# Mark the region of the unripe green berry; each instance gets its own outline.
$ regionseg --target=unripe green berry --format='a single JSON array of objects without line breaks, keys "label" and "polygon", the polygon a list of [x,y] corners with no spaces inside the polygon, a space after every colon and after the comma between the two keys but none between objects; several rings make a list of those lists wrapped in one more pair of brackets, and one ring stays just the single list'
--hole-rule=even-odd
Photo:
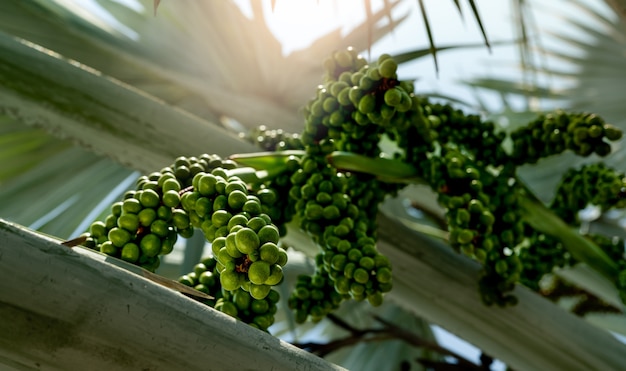
[{"label": "unripe green berry", "polygon": [[259,251],[259,256],[261,260],[265,261],[270,264],[274,264],[278,262],[279,258],[279,248],[276,244],[271,242],[267,242],[260,246]]},{"label": "unripe green berry", "polygon": [[366,284],[369,280],[369,276],[368,272],[364,269],[359,267],[360,268],[356,268],[354,272],[353,277],[355,281],[361,284]]},{"label": "unripe green berry", "polygon": [[271,264],[270,267],[270,274],[269,276],[264,283],[267,285],[272,286],[277,285],[282,281],[283,277],[283,271],[281,266],[277,264]]},{"label": "unripe green berry", "polygon": [[134,263],[138,261],[140,253],[140,249],[139,246],[134,243],[130,242],[126,244],[125,244],[121,251],[121,259],[122,259],[131,263]]},{"label": "unripe green berry", "polygon": [[366,114],[373,113],[376,107],[376,100],[374,95],[372,94],[365,94],[360,100],[358,105],[358,109],[361,113]]},{"label": "unripe green berry", "polygon": [[384,95],[384,102],[388,105],[392,107],[395,107],[399,105],[402,101],[402,93],[400,89],[395,87],[386,91]]},{"label": "unripe green berry", "polygon": [[118,250],[116,246],[110,241],[106,241],[100,245],[100,252],[112,256],[116,256],[118,252]]},{"label": "unripe green berry", "polygon": [[116,227],[110,229],[108,233],[108,240],[112,242],[115,247],[121,248],[131,240],[131,236],[130,232],[122,228]]},{"label": "unripe green berry", "polygon": [[241,275],[235,271],[224,271],[220,273],[220,282],[223,289],[228,291],[232,291],[236,290],[240,287],[242,279]]},{"label": "unripe green berry", "polygon": [[461,244],[462,245],[470,243],[473,239],[474,239],[475,235],[473,231],[469,229],[463,229],[458,233],[457,238],[457,243]]},{"label": "unripe green berry", "polygon": [[160,198],[158,193],[154,190],[150,189],[147,189],[142,191],[140,195],[140,199],[139,199],[142,205],[147,208],[154,208],[158,206],[160,202]]},{"label": "unripe green berry", "polygon": [[156,256],[160,253],[161,249],[161,241],[160,237],[154,234],[150,233],[143,236],[141,239],[139,247],[140,247],[142,254],[148,257],[152,257]]},{"label": "unripe green berry", "polygon": [[267,285],[262,285],[252,284],[251,283],[249,292],[251,296],[255,299],[259,300],[263,299],[268,296],[269,293],[271,289],[271,286]]},{"label": "unripe green berry", "polygon": [[136,214],[138,213],[144,208],[138,199],[133,198],[129,198],[129,199],[124,200],[122,204],[122,213],[131,213]]},{"label": "unripe green berry", "polygon": [[249,268],[248,273],[248,277],[251,283],[259,285],[264,284],[267,279],[269,278],[270,274],[270,264],[262,260],[259,260],[252,263]]},{"label": "unripe green berry", "polygon": [[231,209],[236,210],[240,210],[247,201],[247,194],[242,191],[238,189],[230,192],[227,197],[228,204]]},{"label": "unripe green berry", "polygon": [[174,209],[172,212],[172,223],[177,229],[182,230],[188,229],[190,226],[190,220],[189,216],[184,210],[180,209]]},{"label": "unripe green berry", "polygon": [[391,282],[392,276],[391,269],[387,267],[381,267],[377,269],[376,274],[376,280],[381,283],[387,283]]},{"label": "unripe green berry", "polygon": [[386,59],[385,59],[381,62],[380,63],[378,67],[380,74],[383,78],[389,78],[387,79],[395,78],[398,65],[397,64],[392,58],[388,58]]},{"label": "unripe green berry", "polygon": [[247,228],[243,228],[236,232],[235,236],[235,240],[237,248],[241,253],[246,254],[250,254],[257,250],[260,246],[260,240],[256,232],[251,229],[246,227]]}]

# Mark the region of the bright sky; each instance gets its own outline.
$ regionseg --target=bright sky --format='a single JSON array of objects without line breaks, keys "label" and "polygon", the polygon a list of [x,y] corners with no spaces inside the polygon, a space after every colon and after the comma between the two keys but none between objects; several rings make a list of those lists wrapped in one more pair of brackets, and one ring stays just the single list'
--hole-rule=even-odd
[{"label": "bright sky", "polygon": [[[404,79],[418,79],[417,90],[424,93],[437,93],[473,102],[476,92],[460,84],[460,81],[488,74],[492,77],[506,77],[517,80],[521,79],[521,74],[517,66],[517,47],[509,43],[515,38],[512,1],[496,0],[484,0],[476,2],[488,38],[495,45],[490,52],[483,44],[483,37],[468,2],[460,1],[463,15],[459,14],[454,1],[424,0],[425,6],[436,45],[440,47],[456,45],[472,45],[476,47],[442,52],[438,54],[439,72],[437,76],[433,58],[427,57],[402,65],[399,70],[399,76]],[[264,2],[270,27],[283,45],[285,53],[304,47],[321,34],[343,24],[344,33],[366,18],[363,0],[307,0],[293,1],[279,0],[272,13],[269,0]],[[393,54],[412,50],[428,48],[429,44],[421,12],[417,1],[402,1],[396,8],[394,14],[395,19],[406,13],[410,16],[389,35],[373,46],[371,60],[383,53]],[[493,108],[499,108],[501,103],[499,96],[482,93],[481,97]],[[382,0],[372,0],[374,10],[380,9],[384,4]],[[248,0],[236,0],[245,11],[249,5]],[[510,42],[503,46],[497,42]]]},{"label": "bright sky", "polygon": [[[483,45],[483,38],[471,11],[466,2],[462,2],[463,17],[458,13],[453,1],[425,0],[425,6],[430,22],[436,45],[441,46],[465,44],[476,44],[480,47],[459,52],[443,52],[439,54],[439,76],[436,75],[433,59],[429,57],[401,66],[398,74],[407,79],[418,78],[422,81],[420,91],[433,91],[458,96],[467,94],[467,89],[457,86],[456,81],[480,72],[491,70],[501,70],[504,62],[513,64],[513,47],[494,47],[491,54]],[[345,32],[366,18],[362,0],[311,0],[291,1],[279,0],[271,13],[269,0],[265,2],[270,26],[283,45],[285,53],[304,47],[321,34],[343,24]],[[393,17],[397,18],[408,12],[410,16],[389,35],[373,46],[372,51],[373,58],[383,53],[391,54],[428,47],[428,40],[417,1],[402,1],[395,10]],[[490,41],[509,41],[514,39],[510,19],[510,2],[499,0],[485,0],[477,3]],[[371,1],[375,10],[382,7],[383,1]],[[240,0],[243,9],[246,9],[247,0]],[[467,63],[458,63],[460,54]]]},{"label": "bright sky", "polygon": [[[482,0],[476,2],[488,38],[494,45],[490,53],[482,44],[483,38],[468,1],[460,1],[463,17],[459,13],[453,1],[425,0],[425,6],[430,22],[435,43],[440,47],[454,45],[478,45],[474,48],[441,52],[438,56],[439,72],[437,76],[433,59],[429,57],[401,65],[399,75],[405,79],[419,78],[417,87],[420,92],[435,92],[473,102],[476,92],[457,82],[474,77],[503,77],[520,81],[522,76],[518,66],[518,48],[513,45],[497,45],[499,41],[505,43],[516,39],[515,14],[512,4],[518,0]],[[277,38],[282,42],[285,53],[306,46],[319,35],[341,25],[347,30],[365,19],[363,0],[302,0],[296,1],[278,0],[273,13],[270,8],[270,1],[264,2],[269,23]],[[416,1],[402,1],[394,14],[397,18],[408,11],[410,15],[393,33],[383,39],[372,48],[372,59],[383,53],[391,54],[429,47],[421,12]],[[565,0],[554,0],[550,2],[531,1],[535,13],[535,21],[541,31],[552,30],[564,31],[561,15],[584,17],[576,6]],[[494,108],[500,107],[500,96],[482,93],[481,98]],[[560,62],[551,60],[549,67],[569,68]],[[544,37],[540,41],[546,46],[555,46],[554,41]],[[372,0],[375,11],[383,6],[383,0]],[[602,9],[602,1],[583,0]],[[249,0],[236,0],[245,11]],[[550,81],[558,87],[562,87],[565,81]],[[523,108],[520,100],[515,107]]]},{"label": "bright sky", "polygon": [[[464,15],[460,16],[453,0],[424,0],[436,45],[441,47],[455,45],[476,45],[476,47],[445,51],[438,53],[439,75],[435,70],[433,59],[429,57],[401,65],[398,73],[402,79],[418,79],[417,90],[423,93],[437,93],[473,102],[478,93],[458,83],[473,77],[490,76],[521,80],[521,73],[517,66],[517,46],[496,44],[500,42],[509,42],[515,39],[514,22],[514,11],[510,5],[519,0],[487,0],[475,1],[489,39],[495,45],[490,52],[482,45],[483,39],[468,1],[459,1]],[[282,44],[284,53],[305,47],[317,37],[339,26],[343,26],[344,33],[366,18],[363,0],[277,0],[275,9],[271,10],[271,0],[263,0],[264,9],[270,27]],[[391,54],[429,47],[421,11],[417,1],[401,1],[395,10],[393,17],[397,18],[408,12],[409,17],[389,35],[372,47],[372,59],[383,53]],[[559,13],[576,15],[577,8],[565,0],[554,0],[550,2],[531,1],[536,12],[536,21],[541,28],[560,29]],[[88,12],[99,17],[127,34],[133,32],[105,14],[98,13],[96,0],[54,0],[63,3],[78,3]],[[500,108],[501,98],[494,94],[479,93],[492,109]],[[152,0],[114,0],[136,8],[144,6],[152,7]],[[250,14],[250,0],[233,0],[246,13]],[[380,9],[384,4],[383,0],[371,0],[374,10]],[[598,1],[582,0],[591,3],[603,3]],[[546,45],[551,41],[543,39]],[[524,108],[518,103],[517,108]]]}]

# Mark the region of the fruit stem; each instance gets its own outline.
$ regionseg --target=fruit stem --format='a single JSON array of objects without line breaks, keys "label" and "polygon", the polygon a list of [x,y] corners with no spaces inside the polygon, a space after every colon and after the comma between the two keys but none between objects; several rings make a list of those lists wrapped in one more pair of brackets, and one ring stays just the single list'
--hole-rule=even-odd
[{"label": "fruit stem", "polygon": [[236,154],[229,156],[229,159],[234,161],[241,165],[245,166],[252,167],[258,170],[264,170],[272,172],[273,168],[284,168],[284,167],[291,156],[300,157],[305,155],[307,151],[301,150],[287,150],[283,151],[271,151]]},{"label": "fruit stem", "polygon": [[249,184],[253,183],[257,184],[271,179],[280,173],[283,169],[272,169],[272,171],[264,170],[257,170],[252,167],[240,167],[242,168],[228,169],[227,172],[228,176],[235,176],[239,178],[244,182]]},{"label": "fruit stem", "polygon": [[375,158],[364,156],[349,152],[335,151],[327,156],[328,162],[334,167],[341,170],[375,175],[379,180],[390,183],[414,183],[427,184],[424,180],[416,176],[417,172],[414,166],[397,160],[380,157]]}]

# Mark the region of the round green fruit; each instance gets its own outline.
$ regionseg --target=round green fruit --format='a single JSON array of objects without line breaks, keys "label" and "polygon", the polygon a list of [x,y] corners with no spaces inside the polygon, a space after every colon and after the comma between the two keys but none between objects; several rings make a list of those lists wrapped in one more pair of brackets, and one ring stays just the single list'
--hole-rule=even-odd
[{"label": "round green fruit", "polygon": [[260,240],[256,232],[251,229],[246,227],[247,228],[243,228],[236,232],[235,237],[235,241],[238,249],[241,253],[246,254],[250,254],[258,249],[260,245]]},{"label": "round green fruit", "polygon": [[249,291],[251,296],[255,299],[259,300],[263,299],[269,294],[271,287],[272,286],[264,285],[251,284],[250,287]]},{"label": "round green fruit", "polygon": [[235,233],[230,233],[226,238],[225,248],[229,255],[234,258],[238,258],[243,256],[243,254],[237,249],[236,238]]},{"label": "round green fruit", "polygon": [[240,287],[242,279],[239,273],[235,271],[223,271],[220,275],[220,282],[224,290],[231,291],[235,291]]},{"label": "round green fruit", "polygon": [[126,229],[115,227],[108,231],[108,238],[112,243],[114,245],[119,248],[122,248],[126,243],[130,242],[132,236]]},{"label": "round green fruit", "polygon": [[173,175],[170,176],[163,181],[161,186],[163,191],[163,192],[174,191],[178,193],[181,189],[180,183],[177,181]]},{"label": "round green fruit", "polygon": [[379,66],[378,65],[379,72],[381,77],[389,79],[395,77],[397,71],[398,65],[393,59],[389,58],[381,62]]},{"label": "round green fruit", "polygon": [[106,241],[100,245],[100,252],[112,256],[116,256],[118,251],[117,247],[110,241]]},{"label": "round green fruit", "polygon": [[280,236],[279,229],[275,226],[271,224],[262,227],[258,232],[258,237],[261,244],[266,244],[264,243],[270,242],[276,244],[278,243]]},{"label": "round green fruit", "polygon": [[141,210],[137,215],[139,222],[143,227],[148,227],[155,221],[157,217],[157,213],[155,209],[151,208],[144,208],[146,209]]},{"label": "round green fruit", "polygon": [[160,237],[166,237],[169,232],[169,225],[166,221],[159,219],[156,220],[151,223],[150,228],[150,232]]},{"label": "round green fruit", "polygon": [[279,252],[279,248],[276,244],[271,242],[267,242],[260,246],[259,253],[260,259],[270,264],[274,264],[278,262],[280,256]]},{"label": "round green fruit", "polygon": [[232,217],[232,214],[226,210],[218,210],[213,212],[211,219],[212,222],[215,227],[219,227],[226,226]]},{"label": "round green fruit", "polygon": [[270,274],[269,276],[264,283],[267,285],[272,286],[277,285],[282,281],[283,277],[283,271],[281,266],[277,264],[274,264],[270,266]]},{"label": "round green fruit", "polygon": [[101,221],[96,221],[90,225],[89,233],[96,239],[106,235],[107,231],[105,223]]},{"label": "round green fruit", "polygon": [[213,196],[216,192],[216,188],[217,178],[212,174],[199,174],[195,175],[199,177],[197,187],[197,191],[203,196]]},{"label": "round green fruit", "polygon": [[161,241],[160,237],[154,234],[150,233],[142,237],[139,247],[140,247],[142,254],[148,257],[152,257],[156,256],[160,253],[161,249]]},{"label": "round green fruit", "polygon": [[146,189],[141,192],[139,200],[142,205],[147,208],[153,208],[157,207],[160,203],[160,197],[158,193],[154,190],[150,189]]},{"label": "round green fruit", "polygon": [[189,228],[190,226],[190,219],[188,213],[181,209],[174,209],[172,213],[172,223],[177,229],[181,230],[185,230]]},{"label": "round green fruit", "polygon": [[136,232],[139,227],[140,222],[139,221],[138,215],[134,214],[123,214],[118,218],[117,223],[118,227],[126,230],[132,233]]},{"label": "round green fruit", "polygon": [[131,198],[124,200],[122,204],[122,212],[125,213],[131,213],[136,214],[140,212],[144,207],[142,205],[140,201],[134,198]]},{"label": "round green fruit", "polygon": [[262,260],[259,260],[252,263],[249,268],[248,273],[248,277],[251,283],[258,285],[264,284],[270,276],[270,264]]},{"label": "round green fruit", "polygon": [[168,190],[170,191],[166,191],[163,195],[163,204],[168,207],[174,208],[178,206],[181,202],[181,198],[178,192],[179,191],[172,190]]},{"label": "round green fruit", "polygon": [[125,244],[121,251],[121,259],[122,259],[131,263],[136,263],[139,258],[140,253],[140,249],[138,245],[134,243],[128,242],[130,243]]},{"label": "round green fruit", "polygon": [[268,312],[270,307],[270,305],[267,300],[261,299],[263,300],[253,299],[250,306],[253,313],[259,314],[263,314]]}]

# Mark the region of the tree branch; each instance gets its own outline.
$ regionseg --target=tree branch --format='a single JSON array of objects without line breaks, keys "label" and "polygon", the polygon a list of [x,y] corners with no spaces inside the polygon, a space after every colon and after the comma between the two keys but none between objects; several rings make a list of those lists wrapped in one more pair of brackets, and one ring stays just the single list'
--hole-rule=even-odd
[{"label": "tree branch", "polygon": [[[325,343],[308,342],[306,343],[295,343],[293,345],[317,355],[323,357],[341,348],[354,345],[363,342],[370,342],[390,340],[401,340],[413,346],[435,352],[443,356],[448,356],[452,357],[458,362],[455,364],[465,370],[485,371],[484,366],[475,364],[462,356],[434,342],[429,341],[388,321],[377,315],[373,315],[374,319],[383,325],[383,328],[371,328],[359,329],[354,327],[336,315],[331,313],[326,316],[332,323],[351,333],[348,336]],[[428,361],[420,359],[419,362]]]}]

